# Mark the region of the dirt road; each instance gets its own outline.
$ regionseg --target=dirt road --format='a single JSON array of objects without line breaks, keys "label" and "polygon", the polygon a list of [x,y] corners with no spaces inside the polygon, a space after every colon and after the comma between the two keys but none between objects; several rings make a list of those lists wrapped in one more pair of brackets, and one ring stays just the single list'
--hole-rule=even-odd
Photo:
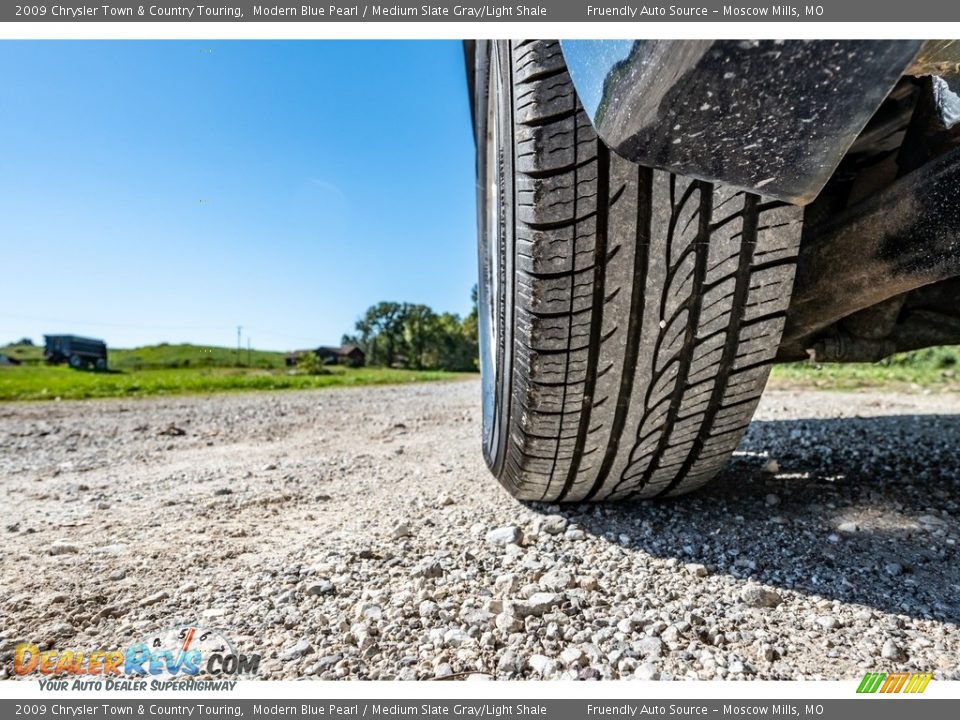
[{"label": "dirt road", "polygon": [[0,495],[4,511],[0,659],[8,677],[15,643],[26,641],[53,648],[116,648],[183,623],[219,628],[241,651],[263,654],[261,678],[432,678],[478,670],[498,677],[777,678],[858,678],[868,670],[933,671],[938,678],[959,678],[960,649],[960,396],[771,392],[723,478],[698,495],[677,501],[631,506],[543,506],[515,503],[487,474],[479,450],[478,382],[166,399],[0,405]]}]

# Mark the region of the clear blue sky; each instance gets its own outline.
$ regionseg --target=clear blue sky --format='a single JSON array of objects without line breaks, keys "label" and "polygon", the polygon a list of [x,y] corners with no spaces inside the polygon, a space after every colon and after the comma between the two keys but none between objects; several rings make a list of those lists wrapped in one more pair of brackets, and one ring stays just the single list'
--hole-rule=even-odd
[{"label": "clear blue sky", "polygon": [[459,42],[6,42],[0,44],[0,343],[57,332],[94,335],[119,348],[163,341],[233,345],[238,323],[257,348],[285,349],[337,342],[366,307],[379,300],[421,302],[439,310],[467,314],[476,273],[474,155],[461,46]]}]

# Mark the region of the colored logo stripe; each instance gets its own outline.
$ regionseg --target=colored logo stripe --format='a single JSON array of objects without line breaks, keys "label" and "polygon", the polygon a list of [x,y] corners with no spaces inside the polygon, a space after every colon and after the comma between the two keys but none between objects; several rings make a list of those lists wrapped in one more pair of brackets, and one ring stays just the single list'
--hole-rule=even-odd
[{"label": "colored logo stripe", "polygon": [[857,693],[871,693],[875,692],[886,675],[882,673],[866,673],[857,690]]},{"label": "colored logo stripe", "polygon": [[912,689],[907,689],[906,692],[915,693],[923,693],[932,678],[932,673],[926,673],[924,674],[916,674],[912,677],[915,679]]},{"label": "colored logo stripe", "polygon": [[895,693],[900,691],[909,676],[907,673],[894,673],[887,676],[887,678],[881,688],[880,692],[885,693]]},{"label": "colored logo stripe", "polygon": [[923,693],[932,678],[932,673],[866,673],[857,689],[856,693],[870,694],[879,692],[887,694],[896,693],[909,693],[914,694]]}]

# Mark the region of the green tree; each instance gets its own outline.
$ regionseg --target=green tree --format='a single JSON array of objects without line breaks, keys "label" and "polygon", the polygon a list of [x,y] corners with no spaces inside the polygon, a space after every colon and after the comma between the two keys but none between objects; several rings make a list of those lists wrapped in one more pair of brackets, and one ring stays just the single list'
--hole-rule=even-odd
[{"label": "green tree", "polygon": [[343,334],[342,344],[355,344],[365,351],[367,364],[403,367],[413,369],[436,369],[470,371],[477,369],[477,294],[475,286],[472,292],[473,309],[464,321],[454,313],[437,313],[425,304],[382,302],[372,306],[356,321],[354,334]]},{"label": "green tree", "polygon": [[461,321],[457,314],[445,313],[438,317],[439,331],[439,366],[445,369],[461,371],[471,371],[476,369],[477,350],[476,337],[467,330],[465,321]]},{"label": "green tree", "polygon": [[403,305],[395,302],[381,302],[370,307],[356,324],[355,328],[359,334],[363,348],[370,364],[391,367],[395,364],[403,345]]},{"label": "green tree", "polygon": [[427,359],[428,352],[433,350],[438,340],[438,331],[437,316],[428,306],[420,304],[403,304],[402,309],[403,338],[406,352],[406,366],[415,369],[424,369],[432,364]]},{"label": "green tree", "polygon": [[330,371],[324,367],[320,359],[316,353],[312,351],[306,351],[301,354],[297,360],[297,372],[301,374],[310,375],[323,375],[330,374]]}]

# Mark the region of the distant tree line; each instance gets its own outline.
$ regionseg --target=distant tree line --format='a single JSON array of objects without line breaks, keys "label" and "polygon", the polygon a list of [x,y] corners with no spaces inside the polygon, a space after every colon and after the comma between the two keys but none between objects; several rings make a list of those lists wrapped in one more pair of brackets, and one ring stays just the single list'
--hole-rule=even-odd
[{"label": "distant tree line", "polygon": [[457,371],[472,371],[478,368],[476,287],[472,292],[473,309],[465,319],[454,313],[437,313],[426,305],[394,302],[380,302],[368,308],[355,325],[355,334],[343,335],[342,344],[356,344],[364,350],[367,364],[421,370],[433,369]]}]

